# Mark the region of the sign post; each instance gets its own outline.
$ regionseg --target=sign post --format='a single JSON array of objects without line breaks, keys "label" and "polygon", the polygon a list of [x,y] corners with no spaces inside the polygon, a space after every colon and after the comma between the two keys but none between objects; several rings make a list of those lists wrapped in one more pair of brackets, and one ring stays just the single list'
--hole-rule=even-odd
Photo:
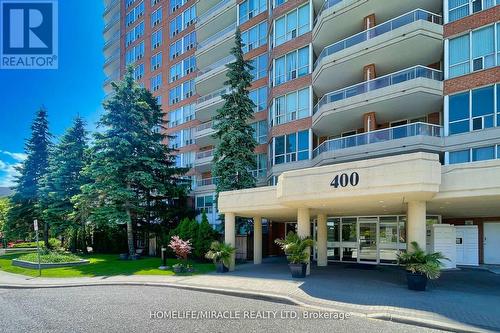
[{"label": "sign post", "polygon": [[39,278],[41,275],[41,266],[40,253],[39,244],[38,227],[38,222],[35,218],[34,223],[34,229],[36,237],[37,250],[38,256],[38,260]]}]

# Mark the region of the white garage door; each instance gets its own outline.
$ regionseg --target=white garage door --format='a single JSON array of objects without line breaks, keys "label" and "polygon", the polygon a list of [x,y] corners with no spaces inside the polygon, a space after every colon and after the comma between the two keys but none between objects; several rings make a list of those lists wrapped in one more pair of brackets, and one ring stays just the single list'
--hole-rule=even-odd
[{"label": "white garage door", "polygon": [[484,223],[484,240],[483,244],[484,248],[484,264],[500,264],[500,223],[494,223],[488,222],[490,223]]}]

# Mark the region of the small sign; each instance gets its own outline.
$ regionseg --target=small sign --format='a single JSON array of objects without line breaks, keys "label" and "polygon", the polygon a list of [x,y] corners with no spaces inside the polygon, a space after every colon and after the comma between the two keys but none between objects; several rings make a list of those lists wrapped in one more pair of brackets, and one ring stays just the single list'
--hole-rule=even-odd
[{"label": "small sign", "polygon": [[38,231],[38,221],[36,220],[34,220],[34,231]]}]

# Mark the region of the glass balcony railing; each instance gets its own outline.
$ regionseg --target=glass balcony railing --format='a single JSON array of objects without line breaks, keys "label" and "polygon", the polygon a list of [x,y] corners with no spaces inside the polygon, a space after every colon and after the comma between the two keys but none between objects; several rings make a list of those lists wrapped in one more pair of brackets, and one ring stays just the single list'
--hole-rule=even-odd
[{"label": "glass balcony railing", "polygon": [[198,51],[206,47],[214,42],[218,39],[226,35],[228,35],[235,32],[236,26],[236,22],[234,22],[234,23],[223,29],[212,35],[208,38],[202,42],[198,43],[197,47]]},{"label": "glass balcony railing", "polygon": [[219,97],[230,92],[230,89],[226,87],[209,94],[203,96],[199,98],[198,97],[197,103],[200,104],[212,99]]},{"label": "glass balcony railing", "polygon": [[345,88],[325,94],[314,107],[313,114],[314,114],[323,106],[327,104],[339,101],[365,93],[398,84],[419,78],[425,78],[438,81],[442,81],[442,73],[443,72],[419,65],[414,67],[364,82]]},{"label": "glass balcony railing", "polygon": [[216,177],[212,177],[214,178],[209,178],[197,180],[196,184],[198,188],[199,187],[204,186],[216,185],[217,183],[218,178]]},{"label": "glass balcony railing", "polygon": [[208,129],[212,129],[213,123],[213,121],[211,121],[203,123],[196,127],[196,132],[200,132]]},{"label": "glass balcony railing", "polygon": [[200,24],[206,21],[213,16],[216,12],[229,3],[232,2],[235,4],[235,1],[233,0],[222,0],[215,5],[213,6],[207,11],[197,18],[197,23]]},{"label": "glass balcony railing", "polygon": [[206,158],[213,157],[214,151],[212,148],[211,150],[207,150],[198,152],[196,154],[196,158],[197,160]]},{"label": "glass balcony railing", "polygon": [[114,8],[118,5],[120,1],[119,0],[115,0],[113,1],[109,4],[109,5],[105,7],[103,14],[104,16],[106,15]]},{"label": "glass balcony railing", "polygon": [[120,14],[116,14],[118,15],[113,16],[113,18],[104,26],[103,33],[105,33],[112,27],[120,21]]},{"label": "glass balcony railing", "polygon": [[232,55],[227,56],[207,66],[199,71],[199,75],[198,77],[211,71],[220,67],[224,65],[226,65],[234,61],[235,59],[236,58]]},{"label": "glass balcony railing", "polygon": [[442,137],[443,133],[442,127],[437,125],[419,122],[413,123],[369,132],[345,137],[326,141],[313,150],[313,158],[314,158],[325,152],[329,152],[371,144],[417,136]]},{"label": "glass balcony railing", "polygon": [[323,11],[343,1],[344,0],[325,0],[322,6],[318,12],[315,20],[314,23],[314,25],[321,15]]},{"label": "glass balcony railing", "polygon": [[116,33],[104,43],[103,50],[105,50],[107,49],[116,42],[120,39],[120,33],[119,31]]},{"label": "glass balcony railing", "polygon": [[441,16],[421,9],[417,9],[408,13],[407,13],[383,23],[372,28],[361,32],[345,39],[337,42],[328,46],[323,49],[313,67],[316,68],[323,58],[343,50],[350,47],[361,43],[394,30],[417,21],[426,21],[438,24],[442,24],[442,20]]},{"label": "glass balcony railing", "polygon": [[104,66],[107,66],[112,63],[118,59],[119,59],[120,54],[118,53],[117,55],[116,53],[112,55],[105,59],[104,64]]},{"label": "glass balcony railing", "polygon": [[265,168],[262,169],[252,170],[252,176],[257,179],[261,179],[266,177],[267,171],[267,169]]}]

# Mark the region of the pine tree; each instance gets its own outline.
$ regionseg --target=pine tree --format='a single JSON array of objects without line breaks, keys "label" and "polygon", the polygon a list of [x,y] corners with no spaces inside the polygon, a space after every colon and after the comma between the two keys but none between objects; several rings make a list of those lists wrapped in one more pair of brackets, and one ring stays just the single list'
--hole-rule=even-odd
[{"label": "pine tree", "polygon": [[221,141],[214,151],[214,163],[212,169],[213,176],[218,178],[216,191],[217,195],[222,191],[233,190],[255,187],[255,179],[251,173],[256,167],[254,152],[257,143],[253,136],[254,130],[247,122],[253,118],[253,110],[255,105],[249,97],[249,89],[252,79],[250,72],[253,68],[249,61],[243,58],[241,33],[237,28],[235,40],[235,44],[230,53],[235,56],[236,60],[227,66],[229,70],[227,74],[228,79],[225,83],[232,91],[222,96],[225,101],[224,106],[218,110],[214,120],[215,137]]},{"label": "pine tree", "polygon": [[42,194],[42,181],[47,174],[49,154],[50,153],[52,136],[49,132],[49,126],[48,122],[47,111],[42,106],[37,113],[34,121],[31,127],[32,134],[25,144],[25,151],[27,158],[18,169],[20,174],[16,180],[15,190],[11,200],[11,207],[8,214],[7,222],[4,228],[9,239],[20,238],[25,238],[30,235],[30,231],[36,218],[40,227],[43,227],[43,237],[46,247],[48,247],[49,229],[49,225],[43,221],[41,202],[40,198]]},{"label": "pine tree", "polygon": [[134,223],[146,221],[160,223],[165,210],[174,205],[178,198],[185,196],[186,187],[180,178],[187,170],[175,167],[173,152],[164,142],[167,137],[164,133],[166,126],[163,113],[154,96],[134,81],[132,68],[128,68],[126,75],[120,83],[113,83],[115,94],[113,98],[104,103],[105,112],[98,123],[104,130],[95,134],[95,141],[92,151],[92,159],[84,172],[91,180],[89,184],[83,185],[78,207],[92,207],[89,218],[96,223],[126,224],[129,255],[135,255],[134,236]]},{"label": "pine tree", "polygon": [[194,253],[195,257],[201,259],[205,258],[205,254],[210,250],[210,246],[212,242],[218,239],[218,234],[212,227],[209,223],[206,213],[203,210],[201,221],[199,224],[196,237],[193,243],[194,247]]},{"label": "pine tree", "polygon": [[[86,163],[86,152],[88,148],[87,141],[87,134],[85,128],[85,122],[78,116],[74,121],[73,125],[68,129],[59,142],[54,148],[49,159],[49,167],[47,176],[45,179],[43,188],[45,201],[44,219],[50,225],[52,230],[57,234],[61,234],[67,231],[72,231],[73,235],[73,249],[77,248],[77,236],[79,230],[83,240],[85,239],[84,230],[84,225],[85,221],[81,221],[73,214],[74,205],[70,200],[81,193],[80,189],[88,180],[82,175],[82,171]],[[80,244],[82,249],[85,250],[85,244]]]}]

